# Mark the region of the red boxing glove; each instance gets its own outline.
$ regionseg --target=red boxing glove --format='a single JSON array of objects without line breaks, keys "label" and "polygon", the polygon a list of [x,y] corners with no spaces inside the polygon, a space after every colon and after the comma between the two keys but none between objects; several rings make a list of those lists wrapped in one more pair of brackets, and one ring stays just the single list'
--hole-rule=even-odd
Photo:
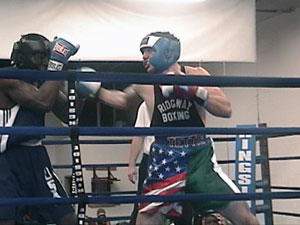
[{"label": "red boxing glove", "polygon": [[174,97],[176,97],[188,100],[197,102],[199,105],[205,107],[206,103],[207,105],[208,93],[206,89],[202,87],[192,86],[161,86],[163,96],[167,98]]},{"label": "red boxing glove", "polygon": [[196,92],[197,92],[197,86],[174,86],[174,93],[176,97],[178,97],[188,100],[194,100]]},{"label": "red boxing glove", "polygon": [[182,99],[192,100],[195,98],[196,90],[197,92],[197,87],[195,86],[161,86],[163,96],[167,98],[173,97],[184,98]]}]

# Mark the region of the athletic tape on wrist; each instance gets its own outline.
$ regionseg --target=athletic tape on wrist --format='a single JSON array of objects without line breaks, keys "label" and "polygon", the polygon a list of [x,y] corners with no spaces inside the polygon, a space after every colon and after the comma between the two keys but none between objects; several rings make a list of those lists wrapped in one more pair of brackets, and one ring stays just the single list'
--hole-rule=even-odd
[{"label": "athletic tape on wrist", "polygon": [[100,82],[100,86],[96,92],[95,91],[94,97],[97,98],[99,97],[100,91],[102,86]]},{"label": "athletic tape on wrist", "polygon": [[62,71],[64,64],[60,62],[53,60],[50,59],[48,65],[48,71]]},{"label": "athletic tape on wrist", "polygon": [[200,106],[205,107],[206,107],[208,98],[208,92],[205,88],[201,87],[198,87],[196,92],[195,95],[196,99],[195,100]]}]

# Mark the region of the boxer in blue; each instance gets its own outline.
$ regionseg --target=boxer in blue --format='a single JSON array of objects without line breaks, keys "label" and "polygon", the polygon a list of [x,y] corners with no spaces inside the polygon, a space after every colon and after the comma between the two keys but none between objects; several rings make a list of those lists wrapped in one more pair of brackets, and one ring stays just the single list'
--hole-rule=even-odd
[{"label": "boxer in blue", "polygon": [[[57,198],[66,197],[67,195],[53,170],[50,160],[45,147],[40,143],[44,136],[38,135],[15,134],[17,135],[0,135],[0,198],[37,197],[50,197]],[[45,113],[52,111],[56,114],[58,118],[66,122],[68,113],[67,110],[68,106],[66,97],[60,90],[62,82],[57,81],[33,82],[11,79],[0,79],[0,126],[4,127],[23,126],[45,126]],[[22,36],[14,45],[11,57],[13,69],[56,70],[62,70],[63,66],[67,63],[68,58],[76,53],[79,47],[62,38],[56,38],[51,42],[46,38],[39,34],[31,33]],[[33,217],[40,225],[51,221],[61,225],[68,225],[77,224],[76,216],[71,205],[42,205],[30,207],[10,206],[0,207],[0,225],[23,224],[24,216],[28,210]]]}]

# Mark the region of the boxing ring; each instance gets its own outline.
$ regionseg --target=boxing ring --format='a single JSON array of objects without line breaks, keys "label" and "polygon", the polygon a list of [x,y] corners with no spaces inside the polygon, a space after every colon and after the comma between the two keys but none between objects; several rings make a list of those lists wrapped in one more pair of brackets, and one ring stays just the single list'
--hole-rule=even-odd
[{"label": "boxing ring", "polygon": [[[256,200],[264,200],[267,204],[263,207],[252,206],[252,213],[265,213],[265,224],[272,224],[266,213],[269,209],[269,215],[276,214],[284,216],[300,217],[300,214],[295,213],[274,211],[270,210],[270,201],[274,199],[300,199],[300,187],[273,186],[268,183],[256,182],[254,174],[250,174],[250,185],[246,188],[249,193],[229,194],[191,194],[167,196],[134,196],[135,192],[86,193],[84,186],[82,169],[87,168],[112,166],[117,167],[126,167],[128,164],[81,164],[80,144],[129,144],[131,140],[79,140],[79,136],[98,136],[109,137],[120,136],[124,137],[141,136],[151,136],[158,135],[162,136],[183,135],[201,134],[208,135],[235,135],[229,138],[215,138],[215,142],[234,141],[238,144],[246,139],[251,143],[248,150],[252,153],[249,168],[255,169],[255,165],[264,161],[299,160],[299,156],[265,158],[256,156],[253,151],[255,142],[267,138],[275,138],[300,134],[300,127],[228,127],[224,128],[210,127],[203,128],[187,127],[168,128],[164,127],[138,128],[132,127],[78,127],[76,110],[69,110],[69,127],[0,127],[0,135],[19,134],[57,136],[66,136],[71,139],[66,141],[45,140],[44,145],[71,145],[73,160],[73,165],[67,165],[53,166],[57,169],[64,168],[72,169],[73,178],[72,191],[73,197],[56,199],[52,198],[30,198],[0,199],[0,206],[17,205],[74,204],[78,205],[78,224],[91,221],[116,220],[124,220],[129,218],[125,216],[102,219],[85,219],[86,204],[128,204],[146,202],[164,202],[222,200],[246,200],[252,204]],[[49,72],[2,69],[0,73],[0,79],[47,80],[67,80],[69,85],[69,107],[73,109],[76,98],[75,81],[99,81],[103,83],[110,83],[161,84],[165,85],[172,84],[228,87],[246,87],[293,88],[300,88],[300,78],[241,77],[228,76],[224,77],[213,76],[209,77],[203,76],[168,76],[168,80],[162,75],[126,73],[126,75],[119,73],[59,72]],[[219,164],[234,163],[237,169],[240,162],[236,160],[219,161]],[[290,190],[288,191],[269,191],[255,192],[259,188],[267,188],[267,190]],[[237,185],[243,190],[246,185]]]}]

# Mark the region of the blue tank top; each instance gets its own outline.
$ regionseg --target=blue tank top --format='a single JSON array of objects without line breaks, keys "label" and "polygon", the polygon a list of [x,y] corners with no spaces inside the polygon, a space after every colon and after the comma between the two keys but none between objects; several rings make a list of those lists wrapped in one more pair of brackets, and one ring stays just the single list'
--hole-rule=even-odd
[{"label": "blue tank top", "polygon": [[[26,126],[45,126],[45,112],[36,110],[34,111],[30,109],[22,107],[20,105],[16,105],[9,109],[0,109],[0,127]],[[42,135],[17,135],[11,134],[13,135],[0,135],[0,152],[4,151],[12,146],[21,145],[26,142],[33,140],[40,140],[45,137]]]}]

